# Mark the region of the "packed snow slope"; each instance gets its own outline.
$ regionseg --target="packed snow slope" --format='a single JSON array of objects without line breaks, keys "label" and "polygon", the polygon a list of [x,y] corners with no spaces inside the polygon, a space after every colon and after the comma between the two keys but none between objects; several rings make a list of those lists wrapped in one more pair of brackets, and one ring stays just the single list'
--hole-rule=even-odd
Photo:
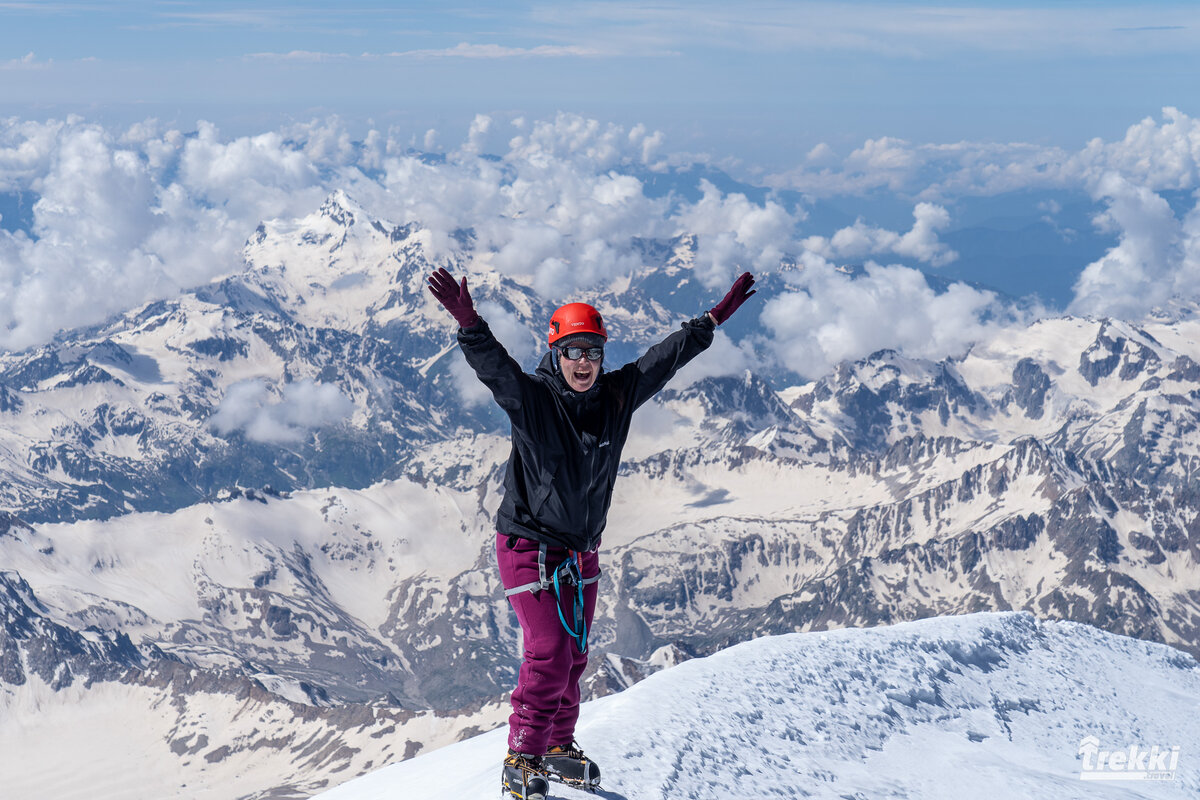
[{"label": "packed snow slope", "polygon": [[[959,800],[966,798],[1193,798],[1200,792],[1200,714],[1200,666],[1192,657],[1168,647],[1118,636],[1076,623],[1039,621],[1026,613],[988,613],[917,621],[884,628],[792,634],[757,639],[659,672],[624,692],[586,703],[576,737],[604,768],[605,797],[632,800],[745,797]],[[496,798],[506,731],[502,728],[359,778],[317,796],[319,800],[393,800],[400,797]],[[1084,780],[1081,744],[1091,736],[1108,751],[1181,747],[1174,780]],[[582,792],[554,787],[557,798],[587,797]]]}]

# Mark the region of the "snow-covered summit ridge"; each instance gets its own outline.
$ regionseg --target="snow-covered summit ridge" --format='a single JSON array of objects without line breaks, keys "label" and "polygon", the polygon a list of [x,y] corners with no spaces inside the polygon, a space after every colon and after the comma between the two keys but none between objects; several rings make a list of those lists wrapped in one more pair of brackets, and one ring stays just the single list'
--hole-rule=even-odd
[{"label": "snow-covered summit ridge", "polygon": [[[924,620],[883,628],[786,635],[755,640],[660,672],[622,693],[585,704],[576,736],[603,768],[608,798],[694,800],[716,797],[911,798],[958,800],[964,797],[1041,798],[1187,798],[1200,791],[1200,754],[1194,744],[1200,734],[1200,666],[1191,658],[1169,648],[1113,635],[1079,624],[1040,622],[1027,614],[1005,613]],[[506,732],[503,728],[386,768],[317,796],[319,800],[379,800],[428,794],[472,800],[495,797]],[[1082,779],[1081,743],[1091,736],[1109,751],[1181,747],[1174,780],[1106,782]],[[586,797],[581,793],[553,786],[555,797]]]},{"label": "snow-covered summit ridge", "polygon": [[[1196,384],[1200,374],[1200,317],[1136,325],[1120,321],[1066,317],[1049,319],[975,343],[963,356],[937,362],[907,357],[888,349],[856,362],[845,362],[824,378],[781,393],[819,434],[857,450],[880,452],[908,437],[951,437],[970,442],[1011,442],[1030,436],[1094,457],[1114,458],[1123,451],[1127,464],[1137,460],[1140,448],[1149,449],[1160,478],[1176,484],[1193,471],[1193,436],[1200,413]],[[1165,432],[1148,441],[1140,433],[1156,426]]]},{"label": "snow-covered summit ridge", "polygon": [[412,314],[433,317],[422,293],[425,275],[432,267],[426,257],[428,234],[419,224],[396,225],[373,217],[342,190],[332,193],[317,212],[295,220],[276,220],[262,223],[244,249],[245,269],[238,278],[278,301],[293,318],[315,327],[326,327],[361,333],[372,323],[383,325]]}]

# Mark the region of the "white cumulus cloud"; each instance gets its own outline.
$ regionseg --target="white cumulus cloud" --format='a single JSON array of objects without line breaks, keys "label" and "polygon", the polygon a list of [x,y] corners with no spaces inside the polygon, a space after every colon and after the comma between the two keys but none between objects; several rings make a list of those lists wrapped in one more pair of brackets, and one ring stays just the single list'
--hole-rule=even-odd
[{"label": "white cumulus cloud", "polygon": [[316,430],[339,423],[353,414],[355,405],[335,385],[318,383],[307,379],[285,385],[277,395],[264,379],[253,379],[240,382],[230,387],[217,410],[209,421],[210,427],[221,436],[240,431],[248,440],[271,444],[289,444],[302,442]]},{"label": "white cumulus cloud", "polygon": [[773,188],[797,190],[816,197],[866,194],[880,189],[929,200],[975,195],[990,195],[1029,189],[1088,189],[1105,175],[1116,172],[1132,182],[1156,190],[1200,188],[1200,121],[1173,107],[1165,107],[1160,122],[1148,117],[1129,127],[1121,140],[1107,142],[1097,137],[1077,150],[1019,142],[1003,143],[985,142],[917,143],[886,137],[868,141],[839,162],[831,148],[819,144],[802,165],[765,177],[764,182]]},{"label": "white cumulus cloud", "polygon": [[16,349],[43,342],[60,329],[99,322],[110,315],[208,281],[238,268],[240,249],[251,232],[263,220],[309,214],[328,192],[310,157],[276,133],[225,140],[212,125],[202,124],[191,137],[174,130],[160,131],[152,121],[118,133],[74,117],[62,122],[36,123],[0,119],[0,188],[35,196],[31,233],[0,231],[0,346]]},{"label": "white cumulus cloud", "polygon": [[1134,184],[1118,174],[1110,173],[1097,182],[1096,194],[1107,203],[1107,211],[1096,219],[1098,224],[1119,235],[1118,244],[1082,272],[1075,286],[1075,296],[1069,308],[1072,313],[1137,319],[1155,310],[1168,307],[1172,300],[1193,300],[1200,297],[1200,204],[1180,221],[1163,197],[1144,186]]},{"label": "white cumulus cloud", "polygon": [[850,260],[888,253],[909,257],[936,267],[945,265],[957,259],[958,254],[938,239],[937,231],[946,229],[950,223],[949,213],[941,206],[929,203],[919,203],[914,209],[914,227],[904,234],[865,224],[861,218],[852,225],[839,230],[830,237],[814,236],[806,238],[803,243],[806,249],[827,259]]},{"label": "white cumulus cloud", "polygon": [[814,259],[809,259],[796,291],[789,291],[768,299],[760,317],[770,336],[772,350],[781,364],[803,376],[818,377],[843,360],[861,358],[879,349],[896,349],[916,357],[938,359],[963,352],[969,344],[1007,324],[1022,321],[1016,313],[999,305],[995,294],[956,284],[940,295],[930,286],[921,272],[905,267],[867,263],[865,277],[854,278]]},{"label": "white cumulus cloud", "polygon": [[[536,120],[528,133],[515,137],[509,142],[509,161],[543,163],[550,159],[580,162],[594,171],[608,170],[625,162],[641,164],[653,168],[663,168],[659,157],[664,141],[664,135],[658,131],[650,131],[643,125],[636,125],[629,129],[610,123],[606,124],[574,114],[560,113],[551,120]],[[521,131],[526,127],[521,119],[522,125],[514,125]]]},{"label": "white cumulus cloud", "polygon": [[752,202],[743,194],[724,194],[706,179],[701,183],[702,197],[696,203],[682,206],[672,217],[675,235],[689,234],[698,236],[696,267],[703,282],[711,288],[722,285],[745,269],[774,270],[788,251],[794,247],[795,229],[800,219],[776,202],[768,201],[761,205]]},{"label": "white cumulus cloud", "polygon": [[[1164,194],[1200,189],[1200,123],[1172,108],[1160,119],[1139,121],[1118,141],[1094,141],[1075,151],[1022,144],[921,144],[885,137],[869,140],[842,159],[827,145],[814,148],[795,171],[772,178],[777,189],[798,188],[815,196],[839,195],[850,209],[855,195],[893,191],[914,205],[911,229],[892,231],[862,219],[837,231],[804,231],[804,212],[774,194],[760,201],[703,180],[698,196],[651,197],[642,181],[649,174],[668,175],[680,157],[667,151],[664,135],[640,125],[625,127],[566,113],[541,120],[479,114],[459,136],[391,130],[355,131],[334,117],[249,136],[227,136],[206,122],[187,132],[151,119],[116,131],[76,117],[47,122],[0,119],[0,190],[32,203],[32,222],[25,231],[0,229],[0,347],[14,349],[44,342],[60,329],[88,324],[241,268],[241,247],[262,220],[307,216],[332,191],[345,188],[371,215],[395,223],[420,223],[430,259],[460,256],[457,234],[470,229],[480,261],[508,275],[526,278],[549,301],[562,300],[581,288],[600,288],[643,266],[637,240],[695,236],[697,277],[709,290],[722,290],[743,269],[767,274],[794,257],[803,266],[789,291],[775,297],[759,296],[766,339],[757,353],[734,347],[722,360],[732,370],[770,354],[806,375],[885,346],[931,356],[952,353],[1002,320],[1022,318],[998,306],[996,297],[960,286],[938,295],[915,270],[869,263],[902,260],[938,267],[957,256],[941,239],[951,225],[955,197],[1027,189],[1065,188],[1089,195],[1106,209],[1096,220],[1117,238],[1117,246],[1081,272],[1073,312],[1136,317],[1166,303],[1200,299],[1200,211],[1174,213]],[[829,262],[868,260],[867,273],[851,281]],[[241,405],[271,406],[260,387],[249,386]],[[410,150],[420,141],[429,149],[444,138],[443,157],[428,159]],[[282,422],[264,411],[250,416],[265,430]],[[1064,208],[1044,205],[1053,218]]]}]

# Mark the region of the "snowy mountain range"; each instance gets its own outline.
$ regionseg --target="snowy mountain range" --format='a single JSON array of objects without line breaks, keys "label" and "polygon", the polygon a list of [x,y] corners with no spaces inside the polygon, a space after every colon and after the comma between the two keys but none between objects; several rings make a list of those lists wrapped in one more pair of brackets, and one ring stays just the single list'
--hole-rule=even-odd
[{"label": "snowy mountain range", "polygon": [[[139,733],[93,752],[82,738],[61,745],[93,766],[59,779],[57,797],[140,797],[146,787],[112,778],[95,792],[104,765],[137,763],[162,797],[296,797],[497,724],[517,667],[518,630],[499,594],[491,547],[507,440],[503,420],[467,372],[453,343],[452,324],[423,287],[434,262],[470,276],[473,296],[510,350],[531,367],[551,305],[521,278],[498,273],[463,229],[448,256],[436,257],[425,229],[377,220],[339,191],[309,218],[263,224],[245,247],[245,264],[221,280],[25,352],[0,355],[0,709],[0,777],[22,771],[26,750],[85,718]],[[1014,609],[1200,653],[1200,594],[1190,579],[1200,555],[1200,436],[1200,320],[1184,315],[1138,326],[1117,320],[1051,319],[977,343],[961,357],[933,362],[883,350],[811,382],[780,386],[777,375],[720,364],[737,342],[753,351],[753,318],[745,315],[637,417],[605,537],[589,696],[611,694],[671,665],[765,635],[885,624],[928,617]],[[604,310],[614,341],[608,357],[619,364],[716,300],[691,273],[694,239],[641,242],[644,265],[626,280],[585,298]],[[759,281],[763,294],[786,285],[796,264]],[[149,708],[133,726],[120,709]]]}]

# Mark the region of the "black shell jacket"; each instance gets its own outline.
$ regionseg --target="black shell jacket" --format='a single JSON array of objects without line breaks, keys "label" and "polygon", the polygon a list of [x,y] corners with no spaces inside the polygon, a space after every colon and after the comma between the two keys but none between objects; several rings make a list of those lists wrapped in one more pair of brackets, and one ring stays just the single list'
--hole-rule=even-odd
[{"label": "black shell jacket", "polygon": [[623,448],[634,411],[660,390],[681,367],[709,346],[714,338],[714,322],[706,315],[687,322],[637,360],[614,371],[602,371],[592,388],[580,394],[566,384],[549,351],[533,374],[524,373],[483,322],[457,333],[465,358],[511,420],[512,446],[504,481],[505,493],[498,511],[497,531],[581,552],[597,549],[604,529]]}]

